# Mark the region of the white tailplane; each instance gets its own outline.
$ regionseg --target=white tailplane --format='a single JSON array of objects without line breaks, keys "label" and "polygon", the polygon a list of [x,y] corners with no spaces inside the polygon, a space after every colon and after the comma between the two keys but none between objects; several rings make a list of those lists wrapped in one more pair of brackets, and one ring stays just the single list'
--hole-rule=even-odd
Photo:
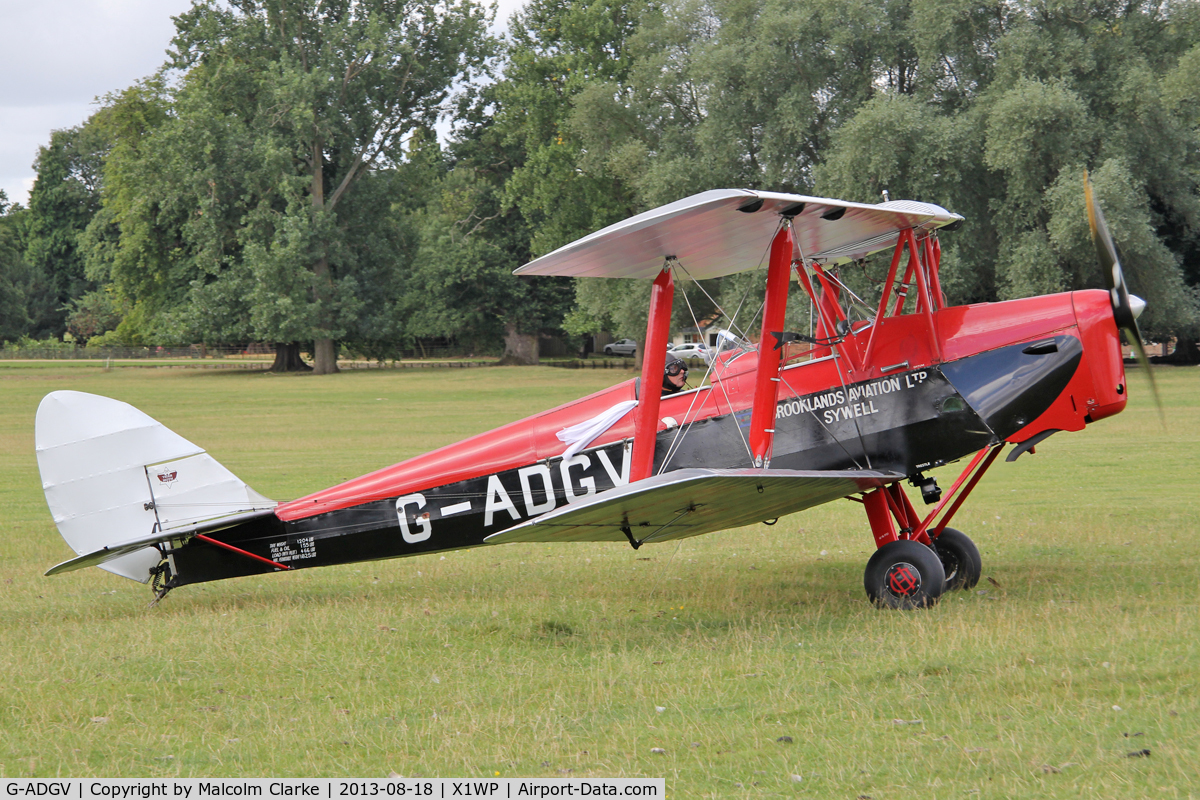
[{"label": "white tailplane", "polygon": [[147,582],[162,557],[155,544],[172,540],[182,540],[197,532],[214,530],[273,512],[275,502],[257,493],[200,448],[127,403],[101,396],[73,391],[56,391],[43,398],[36,415],[35,439],[38,462],[46,500],[59,532],[79,557],[48,570],[47,575],[93,565],[135,581]]}]

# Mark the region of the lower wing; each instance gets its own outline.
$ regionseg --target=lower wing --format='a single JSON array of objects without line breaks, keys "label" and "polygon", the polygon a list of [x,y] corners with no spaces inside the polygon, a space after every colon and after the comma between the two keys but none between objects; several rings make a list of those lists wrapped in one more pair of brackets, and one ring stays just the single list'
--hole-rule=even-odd
[{"label": "lower wing", "polygon": [[630,541],[637,546],[645,542],[678,539],[773,519],[859,492],[868,491],[905,477],[897,473],[864,470],[812,471],[747,469],[683,469],[662,474],[601,493],[526,521],[487,537],[487,543],[583,541]]}]

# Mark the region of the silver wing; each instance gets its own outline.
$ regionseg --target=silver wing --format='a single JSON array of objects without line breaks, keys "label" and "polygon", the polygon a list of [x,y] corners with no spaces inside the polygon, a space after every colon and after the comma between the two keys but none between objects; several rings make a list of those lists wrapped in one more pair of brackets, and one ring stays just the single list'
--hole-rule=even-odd
[{"label": "silver wing", "polygon": [[747,469],[684,469],[663,474],[597,494],[489,536],[486,541],[492,544],[512,542],[623,541],[631,537],[639,543],[684,538],[776,518],[859,492],[868,491],[904,477],[896,473],[860,470],[848,471],[802,471]]},{"label": "silver wing", "polygon": [[767,250],[784,214],[792,218],[796,240],[806,258],[823,262],[852,260],[893,246],[900,231],[915,228],[937,229],[964,219],[936,205],[911,201],[895,201],[874,205],[790,194],[730,189],[700,193],[643,213],[586,236],[515,270],[516,275],[561,275],[581,277],[655,278],[667,257],[674,257],[695,279],[708,279],[764,266]]}]

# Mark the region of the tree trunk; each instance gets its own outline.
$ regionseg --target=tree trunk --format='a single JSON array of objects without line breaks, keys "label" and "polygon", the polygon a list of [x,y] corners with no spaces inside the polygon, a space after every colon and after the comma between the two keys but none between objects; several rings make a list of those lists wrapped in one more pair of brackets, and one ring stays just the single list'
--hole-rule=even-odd
[{"label": "tree trunk", "polygon": [[1182,337],[1177,342],[1174,354],[1178,363],[1193,364],[1200,363],[1200,351],[1195,340],[1189,337]]},{"label": "tree trunk", "polygon": [[503,365],[537,365],[539,361],[539,344],[537,334],[520,334],[515,323],[507,323],[505,331],[505,352],[499,363]]},{"label": "tree trunk", "polygon": [[319,375],[338,373],[336,358],[337,348],[329,334],[332,324],[329,308],[333,298],[333,288],[328,259],[322,255],[313,266],[314,277],[313,288],[314,301],[319,305],[319,317],[314,339],[313,360],[313,373]]},{"label": "tree trunk", "polygon": [[1200,363],[1200,350],[1197,346],[1197,342],[1189,337],[1182,337],[1177,340],[1174,352],[1170,355],[1152,357],[1148,358],[1152,363],[1171,364],[1195,364]]},{"label": "tree trunk", "polygon": [[[313,266],[313,298],[318,307],[318,319],[314,338],[313,373],[319,375],[338,373],[336,359],[337,349],[330,334],[332,327],[331,306],[333,299],[333,284],[327,254],[323,251]],[[322,143],[320,137],[314,137],[312,148],[312,160],[311,203],[315,220],[325,209]]]},{"label": "tree trunk", "polygon": [[313,374],[333,374],[339,371],[337,364],[337,348],[333,340],[328,338],[314,340],[314,356]]},{"label": "tree trunk", "polygon": [[303,372],[312,371],[312,368],[303,361],[300,355],[300,345],[297,341],[292,343],[275,343],[275,360],[269,371],[280,373],[291,372]]}]

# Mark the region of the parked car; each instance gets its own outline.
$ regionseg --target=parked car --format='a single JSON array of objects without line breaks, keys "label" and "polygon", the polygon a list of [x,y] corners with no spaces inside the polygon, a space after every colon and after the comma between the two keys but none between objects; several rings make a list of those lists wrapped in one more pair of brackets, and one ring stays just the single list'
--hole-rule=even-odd
[{"label": "parked car", "polygon": [[701,343],[686,343],[669,348],[668,352],[682,359],[702,359],[707,363],[711,357],[711,350],[705,345]]},{"label": "parked car", "polygon": [[604,346],[604,354],[609,355],[634,356],[637,348],[637,341],[625,338]]}]

